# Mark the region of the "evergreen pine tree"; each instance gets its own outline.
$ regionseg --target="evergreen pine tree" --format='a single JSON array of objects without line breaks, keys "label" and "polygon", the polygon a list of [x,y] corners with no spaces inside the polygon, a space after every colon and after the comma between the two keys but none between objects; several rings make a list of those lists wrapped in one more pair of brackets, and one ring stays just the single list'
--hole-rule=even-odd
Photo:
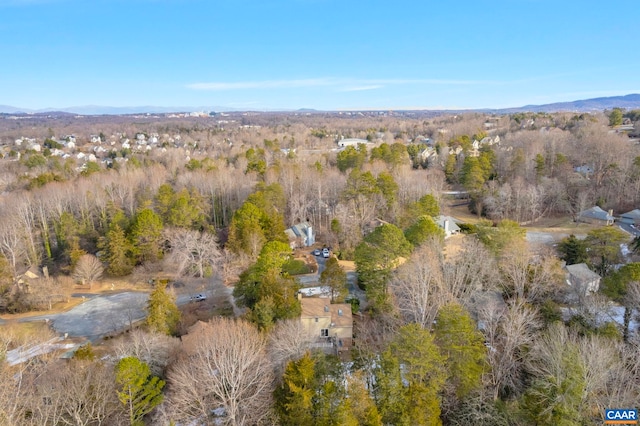
[{"label": "evergreen pine tree", "polygon": [[557,248],[559,253],[561,254],[561,258],[569,265],[583,263],[587,262],[588,259],[587,246],[585,242],[576,238],[572,233],[569,237],[565,238],[559,243]]},{"label": "evergreen pine tree", "polygon": [[129,415],[129,421],[132,426],[144,426],[143,417],[147,414],[163,401],[162,389],[166,383],[155,376],[151,375],[149,366],[145,363],[134,357],[127,357],[120,360],[116,366],[116,382],[119,386],[118,394],[118,398],[125,408]]},{"label": "evergreen pine tree", "polygon": [[303,357],[296,361],[291,361],[287,366],[283,378],[283,384],[275,391],[276,408],[283,426],[310,426],[315,425],[313,414],[313,399],[315,392],[315,362],[308,352]]},{"label": "evergreen pine tree", "polygon": [[175,298],[166,291],[166,282],[158,281],[154,290],[150,295],[147,308],[148,314],[146,322],[148,327],[153,331],[168,335],[171,335],[175,333],[181,314],[175,302]]},{"label": "evergreen pine tree", "polygon": [[348,294],[347,279],[346,273],[336,258],[333,256],[327,260],[325,264],[325,268],[320,276],[320,282],[322,286],[330,287],[331,299],[331,303],[343,303]]},{"label": "evergreen pine tree", "polygon": [[453,384],[457,396],[461,398],[469,394],[473,390],[481,385],[481,378],[486,366],[486,348],[484,344],[484,337],[481,332],[477,330],[475,323],[469,314],[463,307],[457,304],[450,304],[440,308],[434,329],[436,341],[442,352],[447,358],[446,364],[449,371],[448,383]]},{"label": "evergreen pine tree", "polygon": [[133,269],[133,264],[130,257],[132,248],[123,231],[118,224],[114,224],[100,244],[100,248],[104,251],[104,255],[103,259],[108,263],[107,271],[110,275],[117,276],[124,276],[130,274]]},{"label": "evergreen pine tree", "polygon": [[161,219],[152,209],[146,208],[138,212],[133,221],[130,232],[130,238],[133,245],[133,250],[138,262],[156,261],[162,257],[162,252],[161,248],[163,224]]}]

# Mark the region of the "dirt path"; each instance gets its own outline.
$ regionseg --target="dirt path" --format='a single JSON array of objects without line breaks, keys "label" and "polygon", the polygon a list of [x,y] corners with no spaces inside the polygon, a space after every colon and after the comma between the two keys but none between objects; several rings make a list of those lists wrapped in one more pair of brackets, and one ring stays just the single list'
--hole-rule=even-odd
[{"label": "dirt path", "polygon": [[233,291],[234,287],[232,287],[222,286],[222,292],[227,295],[229,302],[233,308],[234,316],[237,317],[241,316],[244,312],[244,309],[240,308],[236,305],[235,300],[233,296]]}]

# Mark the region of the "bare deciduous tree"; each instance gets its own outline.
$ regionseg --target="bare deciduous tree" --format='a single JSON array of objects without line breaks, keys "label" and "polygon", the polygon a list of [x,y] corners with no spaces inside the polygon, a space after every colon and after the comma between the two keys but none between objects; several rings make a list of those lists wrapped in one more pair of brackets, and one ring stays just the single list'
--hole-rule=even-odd
[{"label": "bare deciduous tree", "polygon": [[64,369],[55,363],[49,364],[45,370],[33,378],[30,390],[30,396],[27,400],[27,407],[32,414],[31,425],[72,425],[83,426],[109,424],[118,424],[121,419],[121,408],[116,396],[116,390],[110,366],[98,362],[90,363],[83,361],[75,361],[70,365],[65,365]]},{"label": "bare deciduous tree", "polygon": [[500,303],[490,302],[480,308],[478,314],[489,350],[487,354],[487,360],[491,368],[485,376],[488,386],[492,393],[494,399],[498,399],[501,393],[517,393],[522,391],[524,386],[522,373],[528,346],[533,343],[540,324],[537,311],[529,305],[525,304],[521,299],[505,305]]},{"label": "bare deciduous tree", "polygon": [[473,292],[480,291],[494,290],[496,279],[496,270],[494,257],[480,241],[474,238],[469,238],[465,240],[465,248],[454,256],[446,259],[443,269],[444,287],[462,304],[468,306],[468,300]]},{"label": "bare deciduous tree", "polygon": [[273,388],[272,367],[266,354],[266,340],[254,326],[245,321],[220,318],[208,323],[198,341],[194,354],[178,362],[170,372],[168,378],[169,386],[168,405],[172,418],[179,420],[195,419],[208,420],[214,410],[222,409],[219,415],[222,423],[234,426],[259,423],[269,413]]},{"label": "bare deciduous tree", "polygon": [[606,399],[604,402],[605,407],[622,406],[634,406],[640,398],[640,358],[638,355],[640,348],[637,344],[630,343],[620,345],[618,349],[620,356],[621,362],[614,366],[610,371],[609,385],[606,390]]},{"label": "bare deciduous tree", "polygon": [[[538,383],[542,383],[542,393],[535,396],[542,396],[545,409],[552,410],[554,406],[566,404],[586,418],[590,417],[590,413],[598,413],[603,411],[605,407],[622,405],[631,403],[639,397],[638,386],[637,353],[631,356],[637,361],[630,363],[628,348],[616,346],[610,339],[596,336],[581,337],[567,329],[563,324],[553,323],[545,334],[538,338],[532,348],[527,367],[529,373],[538,378]],[[568,382],[568,391],[573,393],[572,399],[565,403],[564,398],[555,398],[553,390],[564,389]],[[570,364],[572,371],[566,371]],[[553,392],[545,392],[547,388]]]},{"label": "bare deciduous tree", "polygon": [[25,364],[20,364],[16,367],[10,367],[4,361],[0,363],[0,383],[3,383],[0,387],[0,424],[7,425],[19,425],[24,417],[24,408],[27,402],[29,393],[28,380],[26,376],[27,369]]},{"label": "bare deciduous tree", "polygon": [[166,368],[174,361],[177,356],[179,340],[173,337],[164,334],[152,332],[148,332],[141,329],[135,329],[130,332],[126,338],[122,339],[115,345],[114,350],[116,355],[119,359],[127,357],[134,357],[146,363],[150,367],[152,374],[163,377]]},{"label": "bare deciduous tree", "polygon": [[207,232],[202,232],[180,228],[166,230],[165,235],[171,246],[171,253],[169,257],[177,266],[176,274],[179,276],[185,273],[194,274],[201,278],[208,274],[213,274],[215,265],[216,266],[221,255],[217,242],[216,236]]},{"label": "bare deciduous tree", "polygon": [[298,359],[303,356],[306,351],[309,350],[309,345],[313,340],[300,321],[296,319],[279,321],[270,334],[269,339],[268,348],[271,359],[274,363],[277,371],[283,371],[285,366],[289,361]]},{"label": "bare deciduous tree", "polygon": [[400,312],[407,322],[414,322],[425,328],[430,329],[440,307],[452,300],[452,295],[443,288],[443,278],[441,249],[438,242],[434,241],[428,244],[421,245],[413,254],[411,260],[400,267],[397,271],[391,283],[390,288],[394,295]]},{"label": "bare deciduous tree", "polygon": [[499,262],[501,277],[501,284],[505,293],[509,296],[520,300],[539,301],[551,292],[562,281],[560,265],[557,258],[548,250],[542,250],[540,254],[533,253],[531,247],[521,242],[514,242],[504,250]]},{"label": "bare deciduous tree", "polygon": [[78,282],[83,283],[81,284],[91,286],[93,283],[101,278],[104,271],[104,268],[97,256],[87,254],[80,257],[75,268],[72,277]]},{"label": "bare deciduous tree", "polygon": [[19,273],[18,266],[23,263],[26,252],[26,250],[21,237],[17,221],[13,218],[7,216],[3,216],[1,221],[2,225],[0,228],[0,251],[8,261],[14,276]]},{"label": "bare deciduous tree", "polygon": [[246,269],[251,263],[250,257],[243,253],[237,254],[234,253],[229,250],[224,250],[222,253],[220,262],[221,274],[220,274],[225,285],[238,281],[240,273]]}]

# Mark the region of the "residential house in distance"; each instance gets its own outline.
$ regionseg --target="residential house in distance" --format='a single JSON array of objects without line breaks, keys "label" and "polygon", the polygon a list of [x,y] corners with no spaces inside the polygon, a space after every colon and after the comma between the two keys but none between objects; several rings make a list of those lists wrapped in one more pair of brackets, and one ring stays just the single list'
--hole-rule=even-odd
[{"label": "residential house in distance", "polygon": [[344,148],[348,146],[352,146],[357,148],[358,144],[363,144],[367,146],[371,144],[370,143],[369,141],[365,139],[352,138],[348,138],[346,139],[339,139],[337,143],[339,147]]},{"label": "residential house in distance", "polygon": [[378,218],[375,218],[370,221],[362,224],[361,223],[361,227],[363,234],[363,235],[367,235],[372,232],[377,228],[381,226],[390,223]]},{"label": "residential house in distance", "polygon": [[598,291],[601,278],[598,274],[590,270],[585,263],[579,263],[581,264],[566,265],[565,269],[567,272],[566,280],[567,284],[576,290],[580,295],[585,296]]},{"label": "residential house in distance", "polygon": [[414,140],[413,142],[415,143],[419,143],[424,144],[430,147],[434,147],[435,146],[435,142],[433,139],[420,135],[418,135]]},{"label": "residential house in distance", "polygon": [[435,221],[438,226],[444,230],[445,234],[445,239],[455,234],[460,233],[461,229],[457,224],[457,220],[454,217],[441,215],[435,218]]},{"label": "residential house in distance", "polygon": [[436,162],[439,156],[435,148],[434,148],[430,146],[426,146],[425,148],[421,150],[418,154],[418,157],[423,165]]},{"label": "residential house in distance", "polygon": [[469,156],[474,157],[478,157],[480,154],[480,149],[484,146],[491,146],[500,144],[500,138],[497,134],[494,139],[488,136],[484,138],[479,141],[474,139],[472,143],[472,147],[469,153]]},{"label": "residential house in distance", "polygon": [[323,297],[303,297],[299,294],[302,309],[300,319],[303,326],[311,338],[311,342],[310,346],[314,348],[321,348],[327,352],[339,353],[350,349],[353,343],[353,321],[351,308],[351,304],[331,304],[329,298]]},{"label": "residential house in distance", "polygon": [[593,175],[594,171],[592,167],[588,165],[582,165],[574,167],[574,171],[579,174],[587,178],[587,179],[591,176]]},{"label": "residential house in distance", "polygon": [[608,226],[614,224],[613,210],[605,211],[597,206],[595,206],[583,211],[578,214],[577,221],[597,225]]},{"label": "residential house in distance", "polygon": [[634,209],[634,210],[621,214],[619,220],[622,223],[630,225],[639,226],[640,226],[640,209]]},{"label": "residential house in distance", "polygon": [[289,244],[292,249],[295,249],[301,247],[307,247],[312,246],[315,242],[315,237],[313,227],[307,222],[301,222],[285,230],[285,234],[286,234],[289,240]]}]

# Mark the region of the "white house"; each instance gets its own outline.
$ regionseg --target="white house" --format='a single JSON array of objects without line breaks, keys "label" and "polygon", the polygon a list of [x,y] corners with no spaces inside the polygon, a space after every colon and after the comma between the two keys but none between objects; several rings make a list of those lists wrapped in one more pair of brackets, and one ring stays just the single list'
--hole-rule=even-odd
[{"label": "white house", "polygon": [[338,141],[338,146],[343,148],[349,146],[357,147],[360,144],[369,145],[370,143],[369,141],[365,139],[352,138],[348,138],[346,139],[342,139]]}]

